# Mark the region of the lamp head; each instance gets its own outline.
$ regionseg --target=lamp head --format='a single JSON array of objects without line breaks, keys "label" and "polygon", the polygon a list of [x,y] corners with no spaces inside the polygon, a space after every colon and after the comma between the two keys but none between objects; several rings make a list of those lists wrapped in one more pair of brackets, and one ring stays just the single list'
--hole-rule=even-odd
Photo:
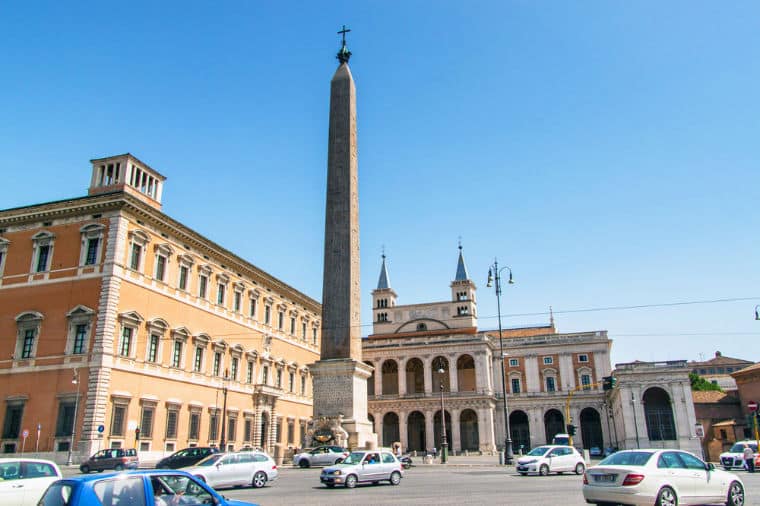
[{"label": "lamp head", "polygon": [[493,279],[492,270],[493,269],[489,268],[487,282],[486,287],[490,288],[491,287],[493,286]]},{"label": "lamp head", "polygon": [[443,374],[445,371],[446,370],[442,367],[440,367],[437,372],[440,374]]},{"label": "lamp head", "polygon": [[514,284],[513,277],[511,269],[510,269],[509,273],[509,277],[508,284]]},{"label": "lamp head", "polygon": [[760,306],[755,306],[755,320],[760,320]]},{"label": "lamp head", "polygon": [[76,385],[77,383],[78,385],[78,369],[75,368],[73,372],[73,377],[71,383]]}]

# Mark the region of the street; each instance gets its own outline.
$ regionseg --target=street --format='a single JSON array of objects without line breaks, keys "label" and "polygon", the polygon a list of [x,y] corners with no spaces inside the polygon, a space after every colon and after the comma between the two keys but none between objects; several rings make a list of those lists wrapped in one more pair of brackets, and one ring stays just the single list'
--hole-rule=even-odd
[{"label": "street", "polygon": [[[576,506],[585,505],[581,490],[582,477],[574,475],[552,475],[547,477],[529,476],[524,477],[517,475],[511,467],[508,472],[498,466],[458,466],[446,467],[435,466],[416,466],[406,472],[401,484],[395,487],[383,482],[377,486],[361,485],[352,490],[343,488],[328,489],[319,483],[320,469],[296,469],[286,466],[282,468],[279,479],[271,485],[261,489],[241,489],[225,490],[220,493],[228,497],[257,503],[263,506],[304,504],[315,505],[356,504],[398,504],[439,505],[458,504],[559,505]],[[741,472],[737,475],[745,482],[746,504],[760,506],[760,473],[752,474]]]}]

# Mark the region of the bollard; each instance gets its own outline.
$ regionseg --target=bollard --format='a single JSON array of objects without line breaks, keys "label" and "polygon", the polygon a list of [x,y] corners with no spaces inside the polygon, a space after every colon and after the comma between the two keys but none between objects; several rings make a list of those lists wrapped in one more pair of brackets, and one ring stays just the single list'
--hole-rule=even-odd
[{"label": "bollard", "polygon": [[503,452],[499,451],[498,453],[499,459],[499,465],[503,465]]}]

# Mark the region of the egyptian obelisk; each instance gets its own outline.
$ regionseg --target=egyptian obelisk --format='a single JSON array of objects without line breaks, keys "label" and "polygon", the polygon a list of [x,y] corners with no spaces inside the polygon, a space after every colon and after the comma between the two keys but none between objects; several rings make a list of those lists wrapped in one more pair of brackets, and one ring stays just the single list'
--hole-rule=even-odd
[{"label": "egyptian obelisk", "polygon": [[345,36],[348,31],[345,27],[339,33],[343,35],[343,44],[337,56],[340,64],[331,81],[328,153],[322,309],[321,357],[311,368],[313,387],[314,432],[324,440],[332,430],[334,443],[343,442],[352,448],[374,446],[377,440],[367,416],[367,379],[371,376],[372,367],[362,362],[360,281],[356,91],[348,63],[351,54],[346,45]]}]

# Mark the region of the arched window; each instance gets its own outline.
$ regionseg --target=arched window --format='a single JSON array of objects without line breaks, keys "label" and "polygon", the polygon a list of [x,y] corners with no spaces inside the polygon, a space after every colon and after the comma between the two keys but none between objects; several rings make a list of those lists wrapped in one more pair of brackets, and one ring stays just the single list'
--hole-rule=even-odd
[{"label": "arched window", "polygon": [[647,390],[643,397],[646,422],[649,440],[652,441],[667,441],[676,439],[676,433],[670,397],[666,391],[658,387],[654,387]]}]

